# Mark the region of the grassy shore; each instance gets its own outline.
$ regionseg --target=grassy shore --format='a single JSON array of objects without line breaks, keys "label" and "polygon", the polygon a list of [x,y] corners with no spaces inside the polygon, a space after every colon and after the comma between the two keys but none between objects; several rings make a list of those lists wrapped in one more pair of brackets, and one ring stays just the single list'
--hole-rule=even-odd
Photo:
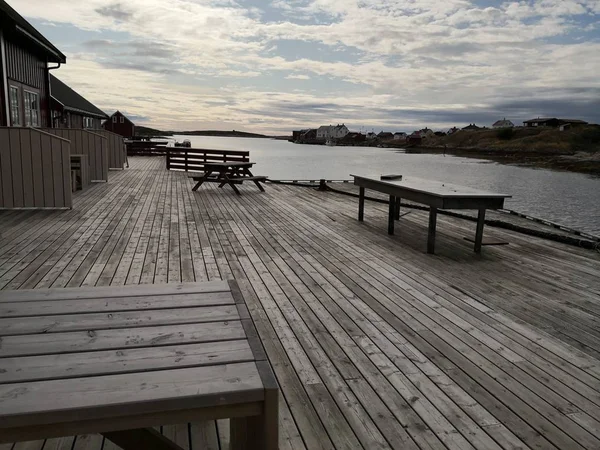
[{"label": "grassy shore", "polygon": [[533,128],[520,128],[499,130],[463,131],[447,136],[434,136],[425,140],[421,146],[410,148],[408,151],[428,153],[446,153],[461,156],[489,159],[504,163],[524,165],[600,175],[600,126],[593,125],[562,131],[555,129]]}]

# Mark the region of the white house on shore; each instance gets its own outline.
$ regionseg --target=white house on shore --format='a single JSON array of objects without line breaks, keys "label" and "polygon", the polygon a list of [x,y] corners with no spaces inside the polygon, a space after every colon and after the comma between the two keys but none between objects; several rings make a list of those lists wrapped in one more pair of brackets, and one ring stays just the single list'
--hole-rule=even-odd
[{"label": "white house on shore", "polygon": [[407,138],[407,134],[404,132],[397,132],[395,133],[394,134],[394,140],[406,140]]},{"label": "white house on shore", "polygon": [[515,125],[511,121],[506,119],[506,118],[501,119],[503,120],[499,120],[495,122],[492,126],[492,127],[496,129],[503,128],[513,128]]},{"label": "white house on shore", "polygon": [[335,126],[330,125],[328,126],[322,126],[317,129],[317,139],[340,139],[344,137],[349,133],[349,129],[343,124],[339,124]]}]

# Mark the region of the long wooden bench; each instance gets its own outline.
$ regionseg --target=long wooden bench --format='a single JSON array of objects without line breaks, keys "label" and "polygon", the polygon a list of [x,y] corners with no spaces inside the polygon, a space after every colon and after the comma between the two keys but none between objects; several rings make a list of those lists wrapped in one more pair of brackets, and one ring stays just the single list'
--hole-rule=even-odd
[{"label": "long wooden bench", "polygon": [[197,172],[201,173],[205,172],[205,163],[234,162],[250,162],[250,152],[241,150],[219,150],[209,149],[177,148],[168,148],[166,156],[166,166],[167,170],[176,170],[190,172]]},{"label": "long wooden bench", "polygon": [[0,291],[0,361],[0,444],[98,432],[125,450],[151,449],[183,450],[153,430],[157,426],[229,418],[231,449],[278,449],[278,386],[239,288],[233,280],[200,283],[38,290]]}]

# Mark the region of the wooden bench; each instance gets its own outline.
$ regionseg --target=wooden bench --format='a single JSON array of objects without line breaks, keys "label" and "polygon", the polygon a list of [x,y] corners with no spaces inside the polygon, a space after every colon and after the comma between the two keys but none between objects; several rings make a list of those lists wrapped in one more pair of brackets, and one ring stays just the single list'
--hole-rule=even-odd
[{"label": "wooden bench", "polygon": [[221,150],[205,149],[183,148],[168,148],[166,156],[166,166],[167,170],[176,170],[190,172],[205,172],[205,164],[210,163],[237,162],[241,163],[250,161],[250,152],[239,150]]},{"label": "wooden bench", "polygon": [[98,432],[125,450],[150,449],[182,450],[151,428],[157,426],[226,418],[230,418],[231,449],[278,449],[278,387],[238,286],[233,280],[199,283],[40,290],[0,291],[0,444]]}]

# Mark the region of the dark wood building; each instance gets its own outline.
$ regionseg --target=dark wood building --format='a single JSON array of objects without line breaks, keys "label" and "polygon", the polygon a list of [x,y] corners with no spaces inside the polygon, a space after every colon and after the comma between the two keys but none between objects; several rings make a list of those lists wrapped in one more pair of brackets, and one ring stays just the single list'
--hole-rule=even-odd
[{"label": "dark wood building", "polygon": [[124,115],[120,111],[116,111],[113,115],[108,118],[104,123],[104,129],[118,134],[126,138],[132,138],[135,134],[135,125]]},{"label": "dark wood building", "polygon": [[89,129],[102,129],[102,121],[108,118],[106,114],[63,82],[51,74],[50,76],[51,96],[51,107],[53,122],[53,127],[58,128]]},{"label": "dark wood building", "polygon": [[[10,6],[4,0],[0,0],[0,72],[2,81],[0,88],[0,126],[19,126],[52,127],[52,119],[50,109],[50,93],[49,70],[56,68],[66,61],[66,57],[50,42]],[[59,65],[49,68],[48,63],[56,63]]]}]

